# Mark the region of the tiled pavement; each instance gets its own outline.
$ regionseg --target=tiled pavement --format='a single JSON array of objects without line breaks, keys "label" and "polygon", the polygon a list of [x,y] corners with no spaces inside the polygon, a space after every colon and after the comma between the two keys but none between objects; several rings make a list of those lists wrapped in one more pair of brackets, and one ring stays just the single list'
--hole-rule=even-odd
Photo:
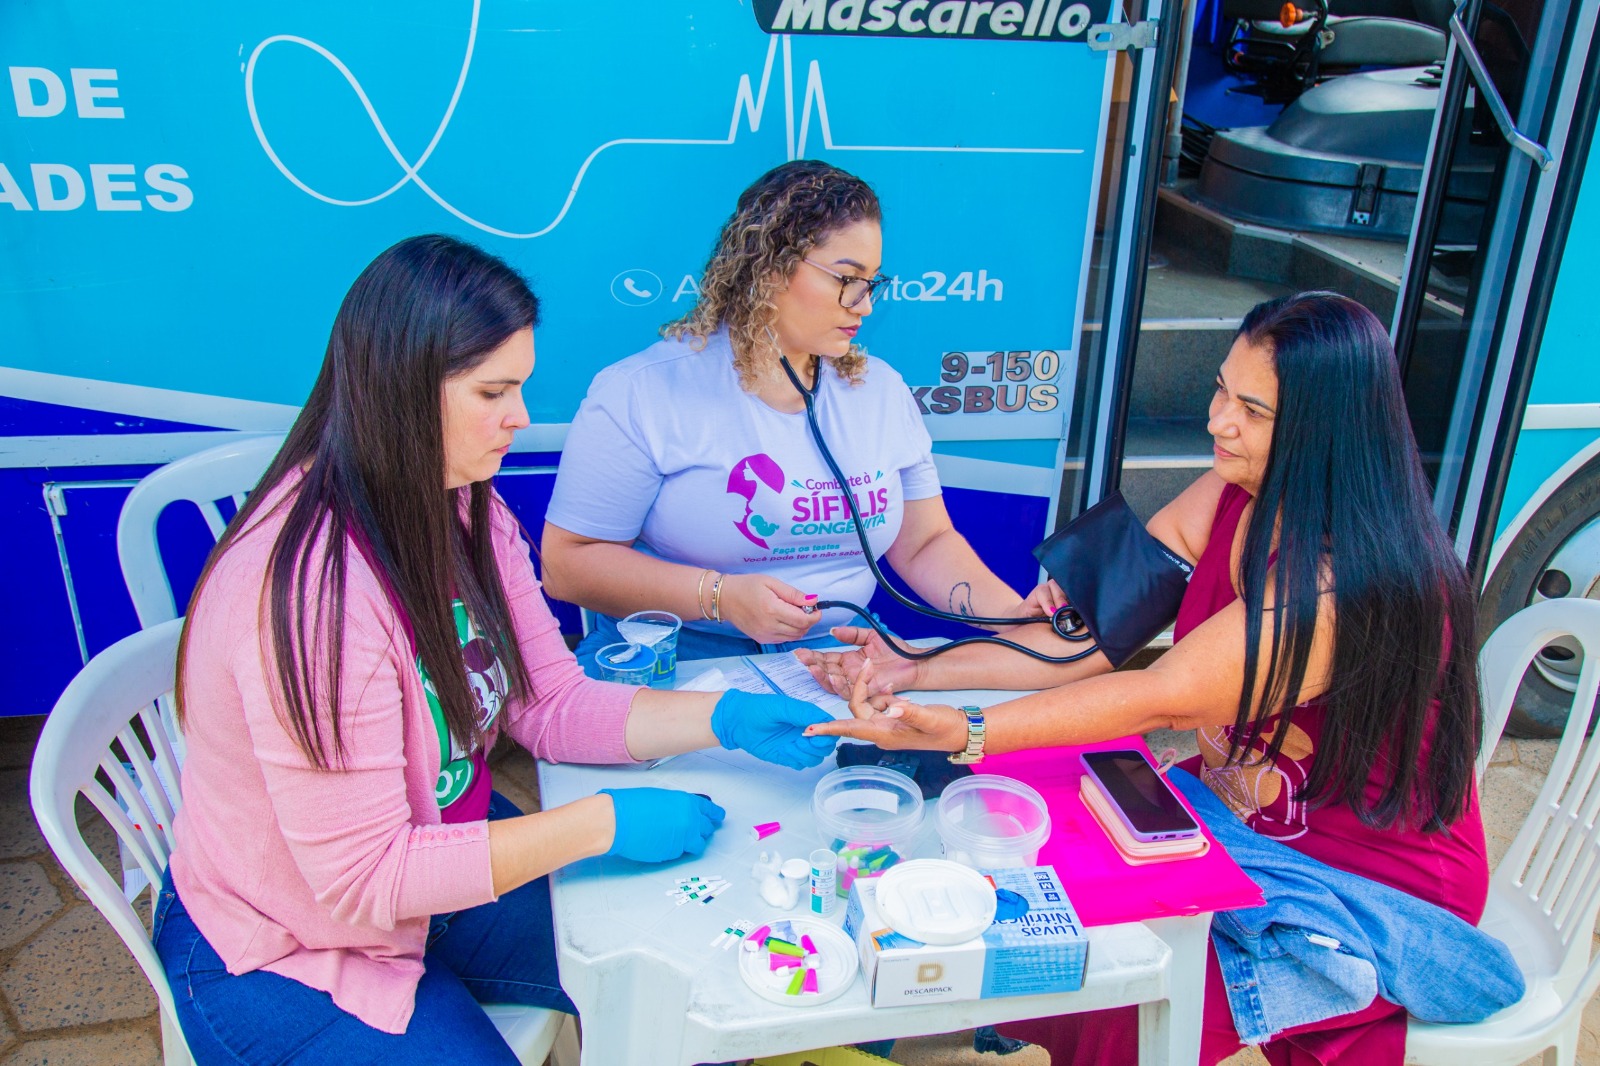
[{"label": "tiled pavement", "polygon": [[[27,797],[28,766],[42,718],[0,718],[0,1066],[154,1066],[161,1061],[155,998],[120,940],[55,863],[33,820]],[[1499,861],[1535,798],[1553,754],[1554,742],[1502,741],[1486,777],[1483,804],[1492,860]],[[1007,1066],[1045,1066],[1048,1057],[1037,1047],[1003,1058],[971,1052],[969,1035],[955,1034],[900,1041],[892,1058],[905,1066],[959,1066],[1003,1063]],[[531,761],[521,753],[505,753],[496,759],[496,786],[527,810],[537,807],[537,788]],[[84,803],[82,823],[93,847],[116,871],[116,844],[107,826]],[[1600,1066],[1600,1006],[1590,1005],[1577,1061],[1585,1066]],[[1229,1066],[1249,1066],[1263,1062],[1252,1052],[1231,1059]],[[1152,746],[1181,745],[1182,737],[1152,737]]]}]

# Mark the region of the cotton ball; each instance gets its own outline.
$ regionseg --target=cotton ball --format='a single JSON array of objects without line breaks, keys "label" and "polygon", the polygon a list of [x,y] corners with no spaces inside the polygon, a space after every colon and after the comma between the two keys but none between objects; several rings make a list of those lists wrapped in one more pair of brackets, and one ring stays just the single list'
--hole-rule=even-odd
[{"label": "cotton ball", "polygon": [[796,899],[792,899],[784,883],[779,877],[769,875],[762,879],[760,885],[760,893],[763,900],[771,906],[781,909],[788,909],[795,905]]}]

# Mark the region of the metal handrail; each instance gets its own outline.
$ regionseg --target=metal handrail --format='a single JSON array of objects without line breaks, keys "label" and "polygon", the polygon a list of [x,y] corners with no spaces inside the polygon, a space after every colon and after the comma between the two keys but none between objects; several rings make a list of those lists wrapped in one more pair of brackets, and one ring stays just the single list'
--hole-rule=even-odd
[{"label": "metal handrail", "polygon": [[1508,143],[1534,160],[1542,171],[1548,171],[1554,162],[1553,156],[1544,146],[1521,132],[1517,127],[1503,99],[1498,92],[1476,47],[1461,18],[1471,0],[1462,0],[1449,21],[1449,31],[1472,75],[1480,96],[1488,105],[1494,119]]}]

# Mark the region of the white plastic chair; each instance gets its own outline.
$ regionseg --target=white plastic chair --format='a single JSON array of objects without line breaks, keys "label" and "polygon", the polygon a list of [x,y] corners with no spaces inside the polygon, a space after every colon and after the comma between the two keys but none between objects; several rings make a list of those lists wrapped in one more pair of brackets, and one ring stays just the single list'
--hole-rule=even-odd
[{"label": "white plastic chair", "polygon": [[[159,1001],[166,1066],[193,1064],[177,1023],[173,996],[146,926],[105,867],[86,844],[75,816],[75,799],[81,792],[112,826],[122,844],[151,883],[160,884],[173,846],[172,822],[182,797],[163,788],[162,781],[179,781],[175,755],[154,705],[173,690],[181,618],[133,634],[95,656],[62,694],[46,722],[33,757],[30,791],[35,816],[58,861],[121,937],[150,981]],[[532,1006],[488,1005],[484,1009],[524,1066],[537,1066],[551,1056],[557,1066],[577,1066],[576,1040],[570,1019],[562,1013]]]},{"label": "white plastic chair", "polygon": [[[236,510],[258,482],[286,438],[280,435],[230,437],[225,443],[171,462],[148,475],[132,489],[118,517],[117,546],[120,567],[141,628],[150,628],[180,616],[157,539],[158,522],[168,506],[185,501],[198,508],[215,542],[227,526],[217,502],[230,497]],[[180,768],[184,757],[184,743],[170,699],[161,700],[158,711]],[[125,848],[122,855],[124,897],[132,901],[148,882]]]},{"label": "white plastic chair", "polygon": [[187,500],[199,509],[215,539],[220,537],[226,523],[216,502],[231,497],[236,508],[242,505],[248,492],[254,488],[285,440],[283,435],[232,438],[225,443],[172,462],[147,475],[131,491],[120,514],[117,529],[118,558],[141,628],[148,628],[180,616],[157,542],[157,523],[164,510],[173,503]]},{"label": "white plastic chair", "polygon": [[1518,686],[1534,655],[1558,636],[1572,636],[1586,655],[1570,717],[1542,791],[1509,851],[1492,875],[1486,910],[1479,927],[1506,943],[1522,970],[1528,987],[1522,1000],[1476,1025],[1441,1025],[1409,1020],[1405,1062],[1438,1066],[1515,1065],[1542,1053],[1545,1066],[1570,1066],[1575,1060],[1584,1007],[1600,988],[1600,957],[1591,958],[1597,913],[1600,909],[1600,745],[1586,742],[1600,680],[1600,602],[1575,598],[1546,600],[1518,612],[1497,629],[1479,654],[1485,710],[1485,739],[1477,764],[1480,778],[1501,734]]}]

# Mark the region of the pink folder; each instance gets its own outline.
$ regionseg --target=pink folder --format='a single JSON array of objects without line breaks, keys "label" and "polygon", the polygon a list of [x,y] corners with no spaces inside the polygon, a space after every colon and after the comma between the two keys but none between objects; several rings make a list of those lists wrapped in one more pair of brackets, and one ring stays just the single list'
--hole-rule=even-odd
[{"label": "pink folder", "polygon": [[978,770],[1021,780],[1041,792],[1048,804],[1052,822],[1052,835],[1041,850],[1038,863],[1053,865],[1086,927],[1159,917],[1259,906],[1264,900],[1259,889],[1212,836],[1210,849],[1202,856],[1140,866],[1126,864],[1079,797],[1079,781],[1084,772],[1077,756],[1087,750],[1131,748],[1150,754],[1144,740],[1138,736],[1091,744],[1017,752],[987,757]]}]

